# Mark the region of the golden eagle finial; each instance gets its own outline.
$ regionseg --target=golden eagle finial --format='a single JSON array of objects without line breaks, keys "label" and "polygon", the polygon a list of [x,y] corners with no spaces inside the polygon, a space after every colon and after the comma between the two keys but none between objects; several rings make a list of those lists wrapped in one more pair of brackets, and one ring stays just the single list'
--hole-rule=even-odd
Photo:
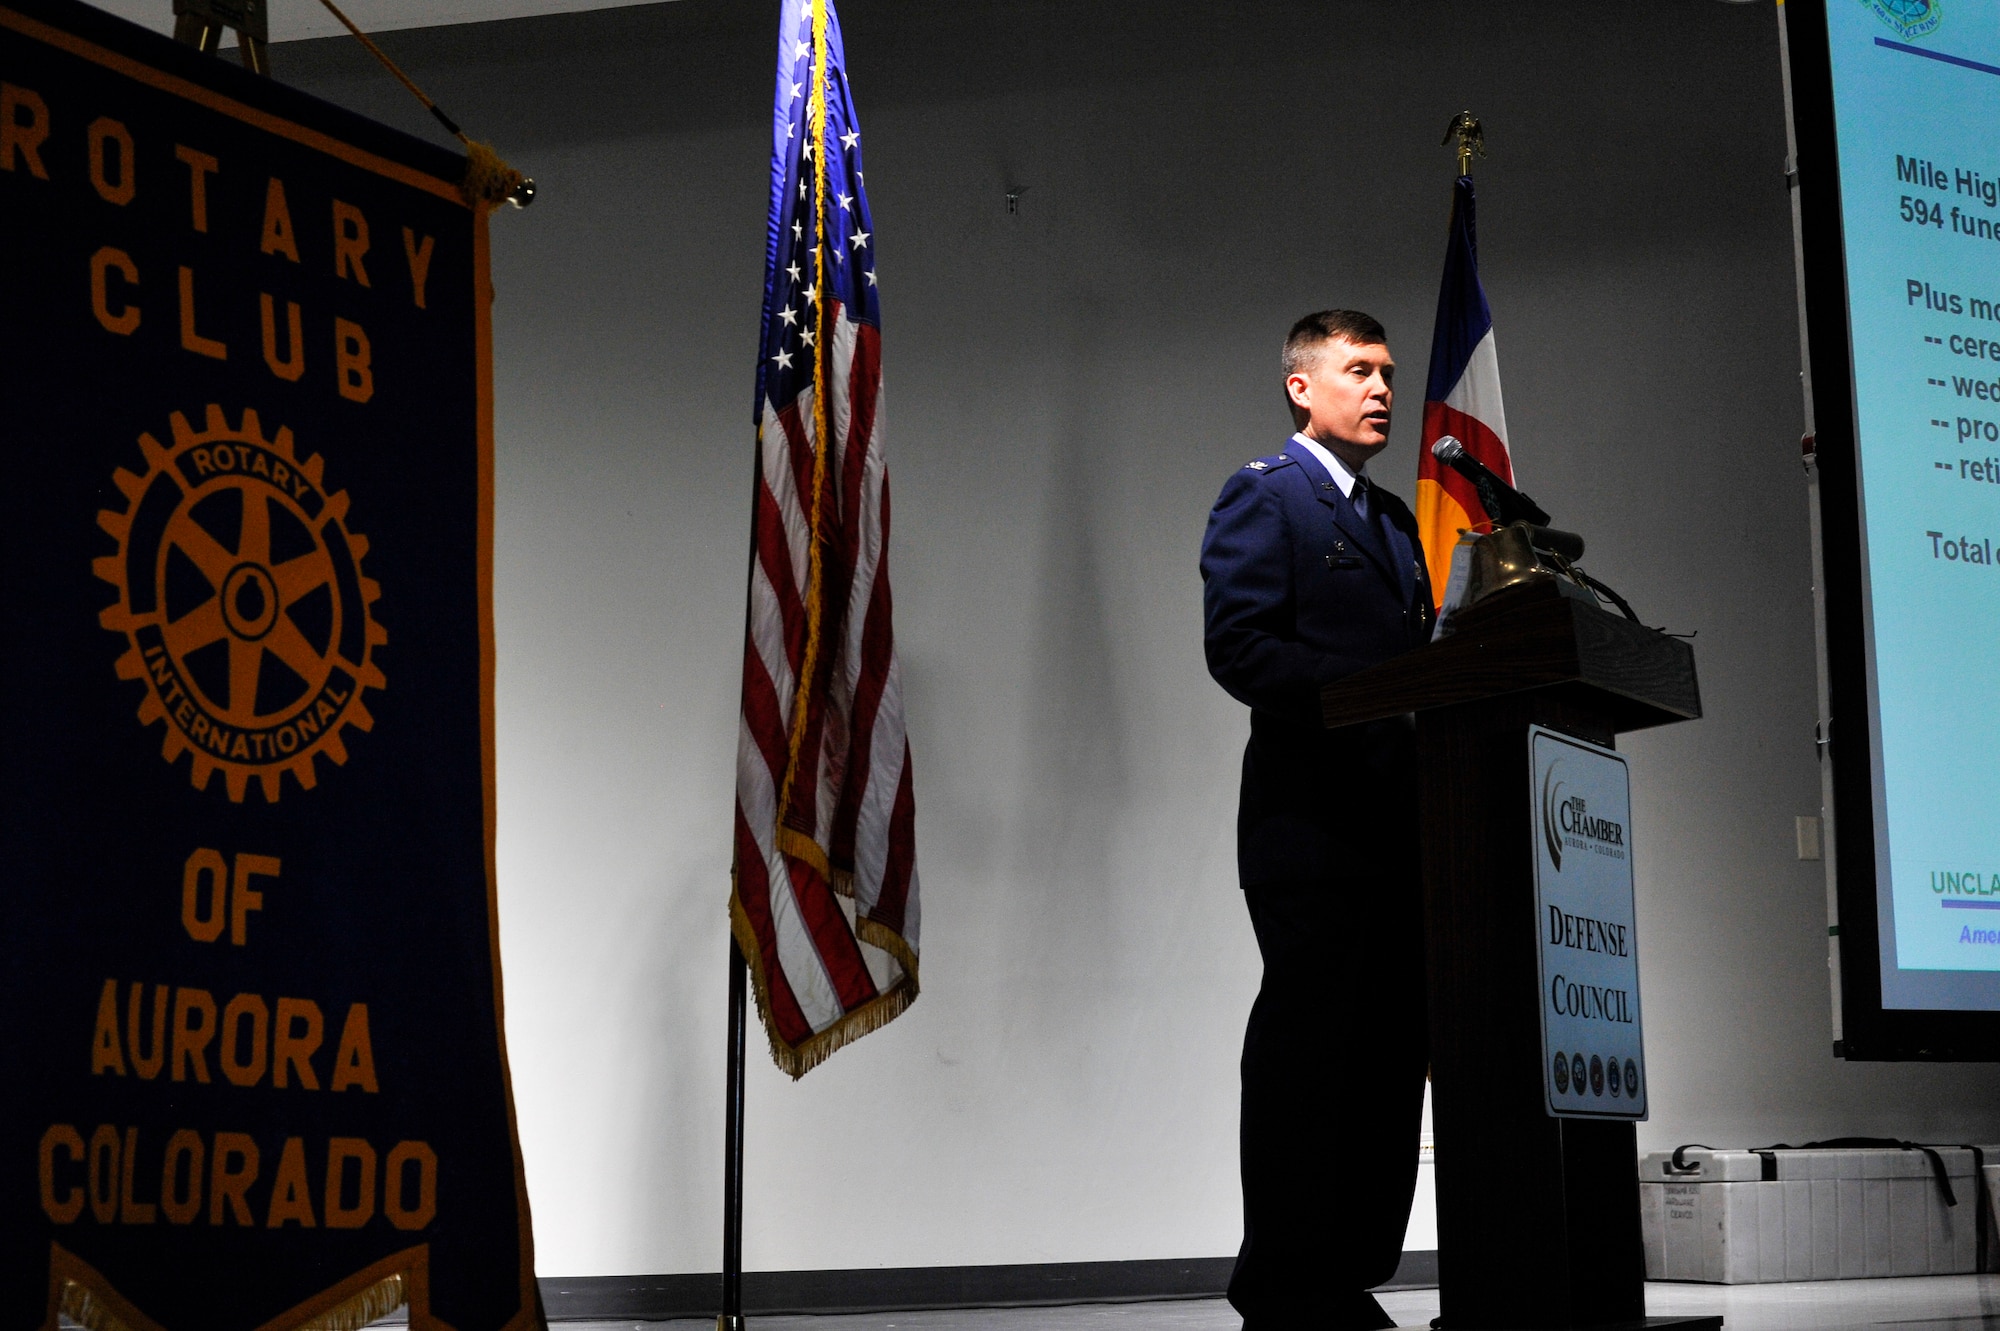
[{"label": "golden eagle finial", "polygon": [[1455,138],[1458,161],[1458,175],[1469,175],[1472,159],[1476,156],[1483,158],[1485,154],[1482,123],[1468,111],[1461,111],[1448,123],[1442,143],[1449,146]]}]

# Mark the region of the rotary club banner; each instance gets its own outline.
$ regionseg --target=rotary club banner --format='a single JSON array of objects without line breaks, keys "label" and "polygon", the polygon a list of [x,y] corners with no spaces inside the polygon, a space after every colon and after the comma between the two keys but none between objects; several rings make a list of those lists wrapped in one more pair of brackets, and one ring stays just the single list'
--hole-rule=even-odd
[{"label": "rotary club banner", "polygon": [[352,1328],[407,1302],[413,1327],[481,1331],[539,1326],[529,1220],[503,1045],[494,891],[492,504],[486,219],[459,195],[464,160],[67,0],[0,0],[0,578],[6,638],[0,657],[0,1014],[0,1331],[54,1330],[63,1315],[98,1331]]}]

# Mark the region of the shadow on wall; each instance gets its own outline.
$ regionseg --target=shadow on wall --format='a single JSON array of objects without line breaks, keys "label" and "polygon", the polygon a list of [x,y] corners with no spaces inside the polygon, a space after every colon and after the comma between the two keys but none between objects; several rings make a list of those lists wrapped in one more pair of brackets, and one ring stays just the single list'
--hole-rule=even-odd
[{"label": "shadow on wall", "polygon": [[[645,942],[608,959],[608,977],[618,992],[641,997],[642,1009],[623,1034],[621,1057],[638,1072],[632,1091],[632,1137],[638,1146],[630,1161],[635,1187],[612,1196],[616,1206],[604,1216],[607,1229],[629,1233],[657,1222],[660,1197],[701,1197],[718,1187],[722,1116],[710,1086],[658,1057],[655,1050],[690,1040],[690,1015],[713,1012],[718,991],[726,986],[728,880],[717,882],[705,865],[692,869],[683,862],[655,867],[645,914],[627,921],[627,936]],[[727,1046],[724,1026],[717,1021],[708,1029],[715,1061],[722,1061]],[[746,1053],[762,1058],[762,1028],[753,1010]],[[690,1137],[709,1146],[708,1150],[689,1150]],[[648,1130],[648,1125],[674,1125],[673,1132]]]},{"label": "shadow on wall", "polygon": [[[1108,478],[1093,464],[1113,427],[1111,394],[1100,371],[1112,323],[1101,297],[1085,290],[1064,303],[1071,319],[1053,363],[1057,374],[1039,553],[1026,632],[1032,669],[1019,705],[1025,740],[1021,761],[1028,779],[1017,817],[1016,853],[1005,874],[1014,935],[1038,940],[1028,952],[1042,975],[1086,975],[1101,968],[1110,951],[1111,912],[1105,886],[1112,878],[1112,840],[1128,797],[1131,775],[1103,567],[1106,556],[1093,500]],[[1068,988],[1036,983],[1022,986],[1033,999],[1016,1007],[1017,1020],[1039,1029],[1088,1019],[1078,1006],[1098,1007],[1118,997],[1103,986]]]}]

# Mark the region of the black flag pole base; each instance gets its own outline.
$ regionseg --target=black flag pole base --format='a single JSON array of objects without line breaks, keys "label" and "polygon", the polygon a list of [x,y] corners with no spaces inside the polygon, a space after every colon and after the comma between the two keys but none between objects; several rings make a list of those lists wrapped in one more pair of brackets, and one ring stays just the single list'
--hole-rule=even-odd
[{"label": "black flag pole base", "polygon": [[717,1318],[717,1331],[743,1331],[742,1275],[743,1128],[744,1120],[745,1056],[748,1012],[746,963],[733,936],[729,939],[728,1032],[726,1090],[723,1256],[721,1310]]}]

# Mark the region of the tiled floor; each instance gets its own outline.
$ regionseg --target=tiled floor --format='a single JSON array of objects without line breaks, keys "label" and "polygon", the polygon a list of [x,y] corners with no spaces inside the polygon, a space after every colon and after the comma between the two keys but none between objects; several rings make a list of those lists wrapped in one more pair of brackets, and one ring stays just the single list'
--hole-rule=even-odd
[{"label": "tiled floor", "polygon": [[[1733,1287],[1652,1283],[1648,1288],[1648,1310],[1653,1315],[1722,1314],[1729,1331],[2000,1331],[2000,1275],[1844,1281]],[[755,1318],[749,1331],[1237,1331],[1241,1320],[1220,1300],[1071,1306],[1067,1307]],[[1384,1307],[1403,1327],[1425,1327],[1439,1312],[1435,1290],[1398,1292],[1379,1296]],[[712,1320],[664,1322],[565,1322],[561,1331],[710,1331]]]}]

